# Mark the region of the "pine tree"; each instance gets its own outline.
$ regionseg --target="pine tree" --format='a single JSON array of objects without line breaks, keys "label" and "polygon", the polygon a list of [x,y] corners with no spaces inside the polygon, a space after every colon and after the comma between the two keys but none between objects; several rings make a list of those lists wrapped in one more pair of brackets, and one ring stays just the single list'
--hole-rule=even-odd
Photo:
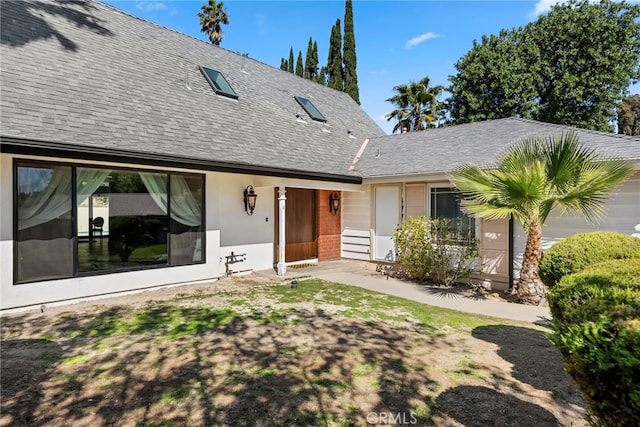
[{"label": "pine tree", "polygon": [[288,66],[288,70],[290,73],[294,73],[294,56],[292,46],[290,49],[289,55]]},{"label": "pine tree", "polygon": [[303,77],[304,73],[304,69],[302,57],[302,53],[303,52],[299,51],[297,58],[295,73],[298,77]]},{"label": "pine tree", "polygon": [[344,91],[350,95],[354,101],[360,104],[358,83],[356,69],[356,54],[355,39],[353,19],[352,0],[346,0],[344,24],[344,45],[343,49],[344,79]]},{"label": "pine tree", "polygon": [[327,66],[327,73],[328,75],[327,86],[337,90],[343,91],[344,86],[344,82],[342,64],[342,56],[341,52],[342,48],[342,43],[340,19],[337,19],[336,23],[333,27],[331,33]]}]

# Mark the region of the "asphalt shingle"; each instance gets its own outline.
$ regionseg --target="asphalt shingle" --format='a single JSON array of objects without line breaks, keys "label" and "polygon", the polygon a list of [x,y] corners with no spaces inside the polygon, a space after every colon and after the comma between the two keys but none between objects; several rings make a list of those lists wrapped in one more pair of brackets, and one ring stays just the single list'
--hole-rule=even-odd
[{"label": "asphalt shingle", "polygon": [[[383,130],[347,95],[238,54],[129,15],[114,8],[95,1],[57,2],[35,0],[0,2],[1,34],[1,100],[2,136],[91,148],[124,150],[144,154],[179,156],[204,161],[226,162],[310,173],[354,176],[349,166],[365,138],[384,135]],[[240,98],[234,100],[215,94],[198,69],[199,64],[222,72]],[[294,99],[295,95],[309,98],[327,119],[328,132],[322,131],[322,124],[310,119]],[[305,124],[295,120],[298,112],[303,114]],[[348,129],[358,136],[355,140],[349,137]]]},{"label": "asphalt shingle", "polygon": [[610,133],[599,132],[552,124],[514,118],[508,118],[433,129],[417,132],[373,138],[369,141],[361,158],[356,165],[356,171],[367,178],[403,175],[407,176],[434,173],[448,173],[461,164],[475,164],[482,167],[492,165],[499,154],[509,145],[523,138],[539,136],[546,137],[563,132],[575,131],[578,135],[580,143],[593,147],[599,152],[617,156],[636,162],[640,161],[640,138]]}]

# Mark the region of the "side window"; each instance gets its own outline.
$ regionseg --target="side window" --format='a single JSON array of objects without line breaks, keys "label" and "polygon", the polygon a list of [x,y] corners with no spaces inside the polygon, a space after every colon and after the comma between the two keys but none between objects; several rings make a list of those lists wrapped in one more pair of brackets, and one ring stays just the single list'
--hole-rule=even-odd
[{"label": "side window", "polygon": [[432,218],[443,218],[451,221],[452,227],[459,232],[461,236],[469,236],[475,239],[475,219],[464,213],[461,207],[461,199],[459,193],[455,188],[439,187],[432,187],[430,193],[430,202],[431,210],[430,214]]}]

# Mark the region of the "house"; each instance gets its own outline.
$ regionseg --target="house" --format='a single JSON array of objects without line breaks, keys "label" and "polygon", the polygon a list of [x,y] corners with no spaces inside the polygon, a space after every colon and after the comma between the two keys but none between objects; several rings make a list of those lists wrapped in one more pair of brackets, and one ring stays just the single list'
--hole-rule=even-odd
[{"label": "house", "polygon": [[[506,289],[519,274],[526,237],[518,221],[500,220],[489,221],[471,218],[465,215],[449,179],[449,173],[458,165],[468,163],[489,168],[501,152],[512,143],[522,138],[539,136],[545,137],[571,131],[576,132],[581,143],[601,152],[626,159],[634,164],[636,172],[631,178],[619,186],[608,202],[606,216],[597,224],[588,223],[582,216],[554,212],[543,227],[543,250],[562,239],[579,232],[606,230],[632,235],[640,220],[640,138],[573,128],[552,124],[514,118],[502,119],[440,128],[427,131],[371,138],[367,143],[366,150],[351,169],[363,176],[363,184],[371,190],[359,193],[345,193],[343,203],[343,233],[342,256],[376,260],[393,259],[394,249],[390,237],[396,224],[409,216],[429,215],[441,217],[456,218],[475,230],[475,236],[479,238],[482,270],[475,278],[487,281],[493,288]],[[368,205],[373,206],[372,215],[362,215]],[[377,231],[369,236],[368,229]]]},{"label": "house", "polygon": [[[132,16],[96,1],[57,2],[35,0],[0,3],[0,310],[219,278],[231,272],[276,269],[281,276],[292,263],[348,258],[376,261],[394,259],[391,231],[404,217],[422,214],[458,214],[459,206],[446,174],[459,161],[475,161],[489,165],[501,148],[524,135],[557,132],[565,128],[515,118],[390,137],[346,94]],[[513,225],[468,219],[480,238],[485,271],[480,277],[500,287],[509,283],[521,241]],[[630,234],[638,220],[639,177],[637,173],[615,196],[611,227]],[[581,140],[640,163],[640,139],[580,130]],[[560,218],[554,240],[583,225]]]},{"label": "house", "polygon": [[[261,270],[276,267],[283,273],[288,263],[311,258],[321,260],[340,258],[340,214],[329,209],[330,198],[347,191],[361,191],[362,178],[348,169],[366,137],[381,136],[385,133],[349,96],[238,54],[128,15],[112,7],[93,1],[57,2],[36,0],[1,2],[1,48],[0,259],[1,309],[216,278],[230,271]],[[102,234],[93,231],[94,218],[103,218]]]}]

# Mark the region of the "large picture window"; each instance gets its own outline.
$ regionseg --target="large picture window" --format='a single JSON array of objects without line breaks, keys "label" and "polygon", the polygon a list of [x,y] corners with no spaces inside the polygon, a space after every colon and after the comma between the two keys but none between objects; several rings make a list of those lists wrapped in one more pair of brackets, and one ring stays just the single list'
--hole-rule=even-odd
[{"label": "large picture window", "polygon": [[475,238],[475,222],[474,218],[467,215],[461,208],[460,195],[458,191],[454,188],[440,187],[432,187],[430,193],[431,218],[441,218],[449,220],[453,229],[460,234],[460,238],[465,240],[469,238]]},{"label": "large picture window", "polygon": [[33,164],[18,162],[16,167],[17,223],[18,232],[16,238],[17,258],[16,283],[68,277],[96,272],[124,270],[200,263],[204,262],[203,252],[204,240],[203,225],[204,175],[170,173],[89,167]]}]

